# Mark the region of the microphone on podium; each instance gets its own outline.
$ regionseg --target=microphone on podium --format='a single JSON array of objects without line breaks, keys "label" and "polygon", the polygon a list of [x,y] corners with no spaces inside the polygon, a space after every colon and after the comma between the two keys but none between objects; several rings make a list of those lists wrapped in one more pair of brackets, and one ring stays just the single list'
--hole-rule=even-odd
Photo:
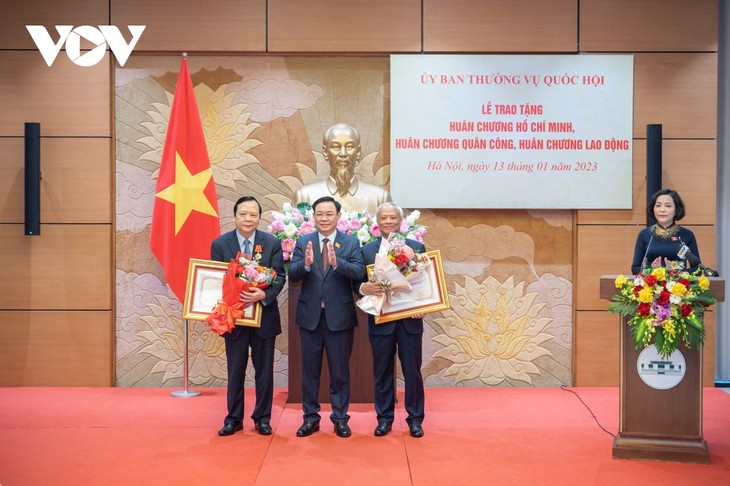
[{"label": "microphone on podium", "polygon": [[687,245],[686,246],[682,241],[682,245],[678,251],[677,256],[682,259],[685,259],[689,262],[690,266],[699,268],[704,271],[705,274],[710,277],[714,277],[719,276],[719,272],[702,264],[700,260],[697,256],[693,254]]}]

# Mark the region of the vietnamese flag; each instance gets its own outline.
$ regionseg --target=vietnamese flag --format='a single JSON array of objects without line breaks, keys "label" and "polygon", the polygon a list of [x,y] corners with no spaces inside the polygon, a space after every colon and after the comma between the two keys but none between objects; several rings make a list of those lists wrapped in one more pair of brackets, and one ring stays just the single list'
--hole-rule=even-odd
[{"label": "vietnamese flag", "polygon": [[190,258],[209,259],[211,243],[220,233],[216,192],[204,136],[186,58],[183,59],[177,82],[161,160],[155,195],[150,238],[150,248],[163,268],[168,284],[179,300],[183,303]]}]

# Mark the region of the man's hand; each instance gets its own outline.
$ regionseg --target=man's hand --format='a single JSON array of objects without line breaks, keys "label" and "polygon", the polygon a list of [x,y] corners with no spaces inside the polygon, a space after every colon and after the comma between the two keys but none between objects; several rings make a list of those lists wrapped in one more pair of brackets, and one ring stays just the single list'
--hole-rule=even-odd
[{"label": "man's hand", "polygon": [[328,256],[329,266],[334,268],[337,264],[336,256],[334,248],[334,246],[331,241],[328,245]]},{"label": "man's hand", "polygon": [[304,260],[305,266],[309,267],[313,265],[314,260],[313,245],[312,241],[310,240],[306,248],[305,252],[305,256]]},{"label": "man's hand", "polygon": [[384,291],[382,285],[378,282],[371,282],[369,281],[362,284],[360,288],[360,292],[364,295],[383,295]]},{"label": "man's hand", "polygon": [[240,301],[246,303],[246,304],[253,303],[263,300],[265,297],[265,292],[261,289],[257,287],[251,287],[249,292],[245,292],[247,291],[242,291],[240,295]]}]

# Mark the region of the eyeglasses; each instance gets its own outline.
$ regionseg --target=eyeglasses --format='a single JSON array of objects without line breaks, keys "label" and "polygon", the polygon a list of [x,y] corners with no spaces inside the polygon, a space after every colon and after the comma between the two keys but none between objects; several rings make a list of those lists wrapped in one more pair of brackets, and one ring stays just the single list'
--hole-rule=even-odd
[{"label": "eyeglasses", "polygon": [[335,217],[336,217],[337,213],[330,212],[326,213],[319,213],[319,212],[314,214],[315,218],[318,219],[331,219]]}]

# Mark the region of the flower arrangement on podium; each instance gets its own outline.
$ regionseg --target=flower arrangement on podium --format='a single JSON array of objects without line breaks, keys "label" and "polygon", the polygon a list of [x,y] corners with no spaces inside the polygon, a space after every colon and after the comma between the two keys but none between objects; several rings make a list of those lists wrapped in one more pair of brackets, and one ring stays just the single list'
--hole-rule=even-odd
[{"label": "flower arrangement on podium", "polygon": [[[309,203],[302,202],[294,206],[286,202],[281,211],[271,211],[272,221],[266,231],[277,237],[281,242],[284,262],[289,262],[298,238],[316,231],[312,208]],[[365,245],[381,236],[375,217],[366,212],[350,211],[343,210],[336,228],[343,233],[357,237],[361,245]],[[400,231],[408,238],[423,242],[423,238],[427,231],[426,227],[416,222],[420,216],[420,211],[414,210],[402,221]]]},{"label": "flower arrangement on podium", "polygon": [[699,270],[693,273],[679,269],[676,264],[667,267],[647,268],[631,279],[620,274],[614,282],[618,292],[609,304],[608,311],[626,317],[631,334],[637,349],[646,348],[653,343],[661,357],[669,357],[677,348],[681,341],[688,348],[698,348],[704,343],[705,331],[703,316],[706,309],[717,301],[710,291],[710,280]]},{"label": "flower arrangement on podium", "polygon": [[417,253],[406,243],[404,234],[394,234],[386,240],[384,239],[376,256],[369,277],[369,281],[379,283],[385,291],[382,295],[366,295],[357,301],[357,305],[365,312],[377,316],[381,314],[384,304],[392,297],[395,292],[406,292],[412,290],[412,283],[422,275],[431,262],[427,254],[423,253]]},{"label": "flower arrangement on podium", "polygon": [[260,266],[261,253],[257,253],[252,257],[248,258],[239,252],[236,258],[230,261],[223,277],[222,295],[206,319],[212,331],[220,335],[231,331],[234,327],[237,320],[243,317],[245,310],[244,304],[240,299],[241,292],[248,291],[255,287],[263,290],[272,284],[278,274],[271,268]]}]

